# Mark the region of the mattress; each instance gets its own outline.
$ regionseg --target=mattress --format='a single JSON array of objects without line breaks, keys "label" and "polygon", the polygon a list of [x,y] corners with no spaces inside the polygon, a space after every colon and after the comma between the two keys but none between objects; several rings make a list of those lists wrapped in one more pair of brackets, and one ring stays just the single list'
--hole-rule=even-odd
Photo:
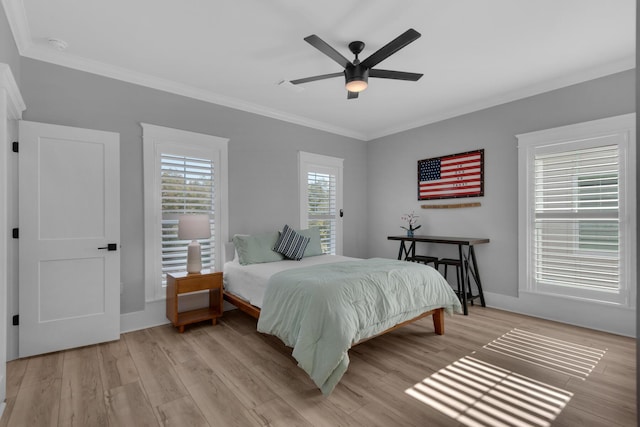
[{"label": "mattress", "polygon": [[223,268],[224,273],[223,278],[225,290],[247,301],[251,304],[257,307],[262,308],[266,285],[272,275],[285,270],[316,265],[357,260],[357,258],[348,257],[336,255],[321,255],[304,258],[299,261],[289,260],[274,262],[245,265],[241,265],[237,257],[233,260],[225,263]]}]

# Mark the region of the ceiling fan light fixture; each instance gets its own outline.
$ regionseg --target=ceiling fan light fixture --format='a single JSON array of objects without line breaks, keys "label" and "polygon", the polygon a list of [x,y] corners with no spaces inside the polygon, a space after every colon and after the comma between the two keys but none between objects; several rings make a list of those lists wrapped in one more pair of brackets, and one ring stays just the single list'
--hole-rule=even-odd
[{"label": "ceiling fan light fixture", "polygon": [[346,83],[346,89],[350,92],[361,92],[367,89],[368,85],[367,81],[363,80],[353,80]]}]

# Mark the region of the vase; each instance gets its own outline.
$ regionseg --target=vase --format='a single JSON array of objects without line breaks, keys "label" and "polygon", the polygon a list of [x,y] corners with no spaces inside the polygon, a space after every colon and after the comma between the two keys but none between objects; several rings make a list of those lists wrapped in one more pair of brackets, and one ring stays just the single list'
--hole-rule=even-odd
[{"label": "vase", "polygon": [[407,237],[414,237],[414,230],[407,230]]}]

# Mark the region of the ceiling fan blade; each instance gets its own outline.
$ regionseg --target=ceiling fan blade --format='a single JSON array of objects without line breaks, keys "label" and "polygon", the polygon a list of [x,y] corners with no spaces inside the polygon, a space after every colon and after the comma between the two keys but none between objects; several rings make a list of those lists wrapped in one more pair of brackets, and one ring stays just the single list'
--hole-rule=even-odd
[{"label": "ceiling fan blade", "polygon": [[358,92],[354,92],[348,91],[348,94],[347,99],[354,99],[358,98],[359,93]]},{"label": "ceiling fan blade", "polygon": [[295,84],[293,85],[304,83],[330,78],[344,76],[344,72],[335,72],[337,73],[332,73],[328,74],[320,75],[304,78],[289,81],[291,82],[289,83]]},{"label": "ceiling fan blade", "polygon": [[369,72],[369,77],[392,79],[415,81],[419,80],[424,74],[418,73],[414,73],[397,71],[376,69],[370,69]]},{"label": "ceiling fan blade", "polygon": [[351,64],[351,62],[327,43],[314,34],[307,37],[303,39],[339,64],[344,68]]},{"label": "ceiling fan blade", "polygon": [[409,29],[404,33],[381,48],[363,61],[362,60],[361,65],[367,68],[371,68],[410,43],[417,39],[422,35],[413,29]]}]

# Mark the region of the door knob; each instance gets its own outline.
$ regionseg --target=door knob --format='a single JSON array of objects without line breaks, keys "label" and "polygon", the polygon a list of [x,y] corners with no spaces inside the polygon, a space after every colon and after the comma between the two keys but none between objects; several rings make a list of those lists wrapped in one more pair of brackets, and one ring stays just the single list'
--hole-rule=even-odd
[{"label": "door knob", "polygon": [[97,248],[101,250],[116,251],[117,249],[117,244],[115,243],[109,243],[107,246],[103,247],[102,247]]}]

